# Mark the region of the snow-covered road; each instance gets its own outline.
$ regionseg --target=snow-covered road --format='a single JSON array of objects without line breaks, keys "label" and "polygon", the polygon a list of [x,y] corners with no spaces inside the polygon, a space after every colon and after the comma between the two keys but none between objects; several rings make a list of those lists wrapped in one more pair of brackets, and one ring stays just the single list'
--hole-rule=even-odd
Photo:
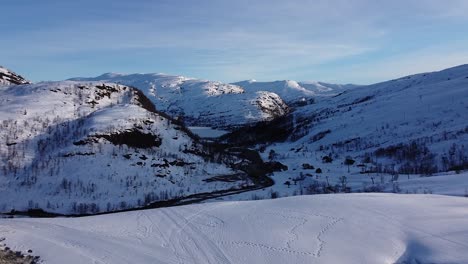
[{"label": "snow-covered road", "polygon": [[468,198],[432,195],[357,194],[303,196],[272,200],[241,202],[223,202],[157,209],[79,218],[33,219],[0,219],[0,237],[6,237],[5,243],[16,250],[26,251],[31,249],[47,263],[342,263],[411,263],[468,263]]}]

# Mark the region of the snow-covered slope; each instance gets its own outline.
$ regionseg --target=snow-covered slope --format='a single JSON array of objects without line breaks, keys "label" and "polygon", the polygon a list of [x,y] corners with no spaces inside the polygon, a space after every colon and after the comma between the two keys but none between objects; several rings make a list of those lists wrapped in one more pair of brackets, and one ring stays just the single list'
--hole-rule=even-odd
[{"label": "snow-covered slope", "polygon": [[118,83],[136,87],[142,90],[154,103],[158,110],[165,112],[174,117],[183,117],[186,124],[196,126],[206,126],[226,128],[273,119],[276,117],[284,115],[288,111],[288,107],[278,95],[272,92],[266,91],[248,91],[237,85],[218,82],[194,79],[181,76],[174,76],[162,74],[131,74],[127,75],[112,73],[108,73],[94,78],[73,78],[69,80],[92,81],[102,81]]},{"label": "snow-covered slope", "polygon": [[[340,155],[342,160],[344,155],[369,154],[375,162],[377,158],[394,160],[396,171],[419,172],[410,168],[420,166],[420,173],[445,171],[467,161],[468,147],[468,128],[468,64],[438,72],[414,75],[399,79],[346,91],[337,96],[300,109],[294,115],[296,126],[292,138],[301,138],[294,143],[298,146],[307,146],[310,151],[320,151],[324,154]],[[430,153],[436,156],[432,160]],[[438,167],[431,168],[431,164]]]},{"label": "snow-covered slope", "polygon": [[[377,84],[347,90],[335,96],[321,98],[314,103],[300,107],[283,119],[282,123],[274,122],[269,126],[260,126],[256,129],[242,130],[234,134],[229,140],[241,144],[244,139],[259,144],[263,153],[263,158],[278,161],[288,166],[288,171],[276,172],[274,178],[277,184],[270,192],[278,191],[280,195],[322,192],[349,191],[368,191],[389,190],[407,192],[423,192],[399,187],[403,180],[442,172],[468,169],[468,64],[436,72],[419,74]],[[269,136],[278,134],[285,135],[284,141],[265,146],[265,135]],[[468,183],[460,186],[458,193],[464,193]],[[345,164],[347,157],[352,165]],[[424,191],[431,192],[430,188]]]},{"label": "snow-covered slope", "polygon": [[6,86],[14,84],[26,84],[30,82],[28,81],[21,76],[1,66],[0,67],[0,87],[2,86]]},{"label": "snow-covered slope", "polygon": [[[225,165],[214,162],[213,153],[207,150],[191,136],[183,127],[154,110],[154,105],[138,90],[121,85],[98,82],[81,82],[65,81],[13,86],[0,90],[0,212],[38,208],[51,212],[70,213],[94,213],[142,206],[151,202],[170,199],[196,193],[222,190],[251,184],[250,179]],[[236,174],[235,181],[204,181],[211,177]]]},{"label": "snow-covered slope", "polygon": [[352,264],[397,263],[468,263],[468,209],[468,198],[430,195],[355,194],[306,196],[262,201],[212,203],[80,218],[24,219],[0,219],[0,237],[4,237],[7,246],[25,252],[30,249],[47,263],[53,264],[58,263],[200,263],[348,263]]}]

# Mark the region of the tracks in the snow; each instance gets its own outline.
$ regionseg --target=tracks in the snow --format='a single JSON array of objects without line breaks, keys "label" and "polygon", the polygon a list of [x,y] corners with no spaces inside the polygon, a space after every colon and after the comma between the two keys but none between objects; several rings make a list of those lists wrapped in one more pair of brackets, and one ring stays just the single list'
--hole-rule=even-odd
[{"label": "tracks in the snow", "polygon": [[[223,250],[233,247],[247,247],[274,252],[282,254],[290,254],[300,256],[320,258],[326,244],[326,233],[344,218],[340,218],[316,213],[289,211],[280,211],[282,212],[270,211],[264,212],[251,209],[256,212],[255,215],[251,214],[247,214],[247,218],[252,217],[257,217],[263,214],[274,215],[295,222],[287,232],[289,236],[285,242],[285,247],[273,245],[259,241],[249,241],[245,240],[235,241],[222,239],[220,240],[215,237],[210,237],[210,232],[205,232],[207,228],[220,228],[225,224],[225,220],[208,214],[208,212],[215,210],[219,205],[210,205],[209,207],[186,216],[175,210],[167,209],[160,210],[163,214],[174,226],[168,237],[167,242],[170,246],[179,263],[231,263],[228,257]],[[318,219],[326,219],[326,223],[316,234],[316,238],[318,246],[312,251],[294,248],[295,243],[300,240],[301,229],[306,227],[313,220]],[[202,231],[200,227],[204,228]]]}]

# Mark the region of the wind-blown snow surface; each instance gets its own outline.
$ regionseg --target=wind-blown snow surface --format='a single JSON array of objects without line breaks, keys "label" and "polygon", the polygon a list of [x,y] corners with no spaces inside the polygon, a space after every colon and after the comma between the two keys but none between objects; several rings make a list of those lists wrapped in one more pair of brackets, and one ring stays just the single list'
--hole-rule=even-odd
[{"label": "wind-blown snow surface", "polygon": [[133,89],[122,85],[93,82],[67,82],[49,82],[27,85],[10,86],[0,92],[0,212],[38,208],[48,211],[64,213],[93,213],[142,206],[151,202],[169,199],[195,193],[227,189],[243,184],[249,184],[250,180],[228,183],[202,181],[210,177],[237,173],[226,165],[207,161],[202,155],[203,148],[176,123],[151,110],[151,105],[145,105],[144,95]]},{"label": "wind-blown snow surface", "polygon": [[270,120],[283,115],[288,111],[288,107],[278,95],[272,92],[266,91],[248,91],[237,85],[229,84],[218,82],[194,79],[181,76],[174,76],[162,74],[123,74],[109,73],[93,78],[73,78],[70,80],[91,81],[101,81],[119,83],[139,88],[154,102],[158,110],[165,112],[175,117],[184,117],[185,124],[197,126],[224,127],[232,127],[260,121]]},{"label": "wind-blown snow surface", "polygon": [[28,219],[0,219],[0,237],[5,237],[7,246],[24,251],[31,249],[47,263],[116,263],[273,263],[443,263],[468,263],[468,198],[428,195],[357,194],[307,196],[250,202],[224,202],[149,210],[80,218]]}]

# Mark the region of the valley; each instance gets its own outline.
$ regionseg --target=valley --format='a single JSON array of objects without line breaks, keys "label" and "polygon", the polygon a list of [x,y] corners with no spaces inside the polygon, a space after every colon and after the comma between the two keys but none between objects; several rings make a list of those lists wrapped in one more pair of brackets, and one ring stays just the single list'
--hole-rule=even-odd
[{"label": "valley", "polygon": [[[0,259],[23,259],[29,263],[61,263],[72,256],[72,263],[275,263],[343,263],[463,263],[468,243],[462,234],[467,233],[465,209],[468,193],[468,124],[465,113],[468,109],[468,65],[462,65],[438,72],[418,74],[368,86],[286,81],[264,82],[246,81],[229,84],[161,74],[105,74],[95,78],[75,78],[65,81],[30,83],[17,74],[2,67],[0,94],[0,212],[3,217],[0,221]],[[363,228],[373,233],[360,232]]]}]

